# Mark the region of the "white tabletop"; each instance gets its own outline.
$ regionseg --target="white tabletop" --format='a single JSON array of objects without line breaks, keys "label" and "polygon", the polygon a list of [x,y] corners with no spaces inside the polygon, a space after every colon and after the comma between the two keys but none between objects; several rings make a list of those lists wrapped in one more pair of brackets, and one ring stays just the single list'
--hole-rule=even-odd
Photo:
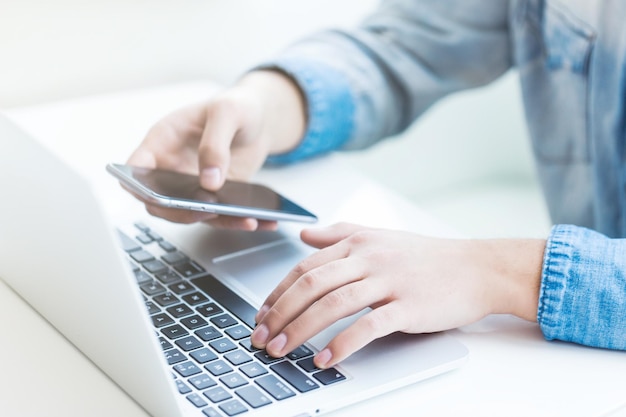
[{"label": "white tabletop", "polygon": [[[510,416],[622,416],[618,410],[626,404],[626,358],[623,353],[544,340],[537,325],[507,316],[491,316],[473,325],[448,332],[466,345],[470,352],[470,360],[459,369],[335,413],[339,416],[393,414],[406,415],[407,403],[416,411],[410,415],[446,416],[451,415]],[[141,408],[8,287],[0,280],[0,316],[2,332],[0,350],[0,416],[145,416],[146,412]],[[182,105],[203,99],[214,93],[216,87],[207,81],[65,101],[6,111],[15,121],[59,153],[93,181],[104,195],[114,196],[106,201],[113,212],[124,209],[129,201],[103,170],[106,162],[123,162],[151,125],[166,113]],[[342,220],[441,236],[456,236],[453,230],[401,197],[346,167],[340,154],[289,167],[262,171],[257,177],[318,214],[323,225]],[[353,185],[349,190],[334,190],[327,185],[339,174]],[[25,169],[36,169],[25,162]]]}]

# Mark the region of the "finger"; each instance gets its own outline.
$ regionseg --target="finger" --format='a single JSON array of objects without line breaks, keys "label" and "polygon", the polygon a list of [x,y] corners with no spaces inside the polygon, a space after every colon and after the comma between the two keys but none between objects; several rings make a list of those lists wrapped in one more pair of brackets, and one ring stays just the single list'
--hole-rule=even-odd
[{"label": "finger", "polygon": [[157,167],[157,160],[155,155],[149,150],[143,147],[140,147],[134,151],[128,159],[127,162],[128,165],[149,168],[153,169]]},{"label": "finger", "polygon": [[278,226],[277,222],[260,220],[252,218],[247,218],[231,216],[225,216],[221,215],[213,219],[210,219],[205,222],[214,227],[224,229],[248,231],[273,231],[277,230]]},{"label": "finger", "polygon": [[[197,173],[197,167],[198,159],[195,152],[204,128],[207,107],[206,103],[199,103],[179,109],[165,117],[152,126],[139,146],[130,156],[127,164],[149,168],[165,168],[190,173]],[[193,159],[189,158],[192,154],[186,149],[187,145],[193,149]]]},{"label": "finger", "polygon": [[207,189],[214,191],[220,189],[224,182],[230,165],[230,150],[232,142],[239,128],[238,118],[236,115],[236,109],[226,101],[222,100],[207,109],[205,129],[204,129],[198,150],[199,156],[200,180],[202,186]]},{"label": "finger", "polygon": [[[283,294],[287,290],[299,279],[311,271],[319,267],[344,258],[348,255],[348,249],[346,245],[337,244],[318,251],[300,261],[275,288],[266,299],[256,316],[256,322],[259,323],[262,321],[265,314],[269,309]],[[312,275],[304,279],[313,280]]]},{"label": "finger", "polygon": [[203,221],[207,221],[216,216],[215,214],[198,211],[163,207],[146,202],[145,206],[148,213],[154,216],[162,218],[172,222],[184,224],[190,224]]},{"label": "finger", "polygon": [[[350,290],[337,290],[353,282],[361,280],[365,275],[365,271],[363,267],[352,259],[344,258],[323,265],[308,272],[295,281],[269,308],[260,321],[252,336],[252,342],[257,347],[262,348],[288,325],[309,309],[316,310],[320,307],[311,307],[329,296],[321,305],[330,304],[339,296],[343,295],[348,296],[345,292]],[[312,320],[316,323],[311,325],[311,329],[327,325],[327,321],[318,322]],[[310,317],[306,315],[305,320]]]},{"label": "finger", "polygon": [[342,361],[374,340],[400,330],[404,329],[404,315],[398,311],[394,303],[389,303],[376,308],[357,319],[353,324],[341,332],[334,338],[329,343],[324,349],[318,353],[314,359],[314,363],[318,368],[323,369],[331,367]]},{"label": "finger", "polygon": [[328,227],[318,228],[311,228],[303,229],[301,233],[301,239],[309,245],[318,248],[323,248],[334,244],[359,231],[365,230],[366,227],[349,223],[338,223]]},{"label": "finger", "polygon": [[[374,281],[357,280],[346,285],[340,286],[322,297],[287,325],[271,340],[267,344],[265,348],[269,354],[275,357],[282,357],[323,330],[339,320],[352,315],[380,301],[382,292],[378,287],[378,283]],[[270,330],[270,338],[272,334]]]},{"label": "finger", "polygon": [[240,217],[220,215],[205,222],[214,227],[222,229],[238,230],[247,231],[254,231],[258,229],[258,220],[251,218]]}]

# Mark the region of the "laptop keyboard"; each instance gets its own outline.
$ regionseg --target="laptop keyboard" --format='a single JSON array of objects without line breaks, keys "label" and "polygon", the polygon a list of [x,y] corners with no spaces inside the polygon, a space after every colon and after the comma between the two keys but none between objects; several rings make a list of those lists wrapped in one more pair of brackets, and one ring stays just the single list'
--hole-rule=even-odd
[{"label": "laptop keyboard", "polygon": [[138,222],[131,234],[119,231],[122,246],[128,256],[167,362],[170,366],[179,392],[205,415],[211,417],[237,415],[322,388],[346,379],[345,375],[335,368],[320,370],[313,365],[314,349],[307,345],[302,345],[283,358],[274,358],[251,345],[249,337],[255,325],[256,309],[224,285],[204,268],[144,224]]}]

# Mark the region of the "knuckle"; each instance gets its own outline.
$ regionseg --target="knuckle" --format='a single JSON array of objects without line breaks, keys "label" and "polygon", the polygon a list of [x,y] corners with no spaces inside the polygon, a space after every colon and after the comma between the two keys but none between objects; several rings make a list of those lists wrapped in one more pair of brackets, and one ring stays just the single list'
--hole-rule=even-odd
[{"label": "knuckle", "polygon": [[361,318],[363,327],[371,334],[377,337],[386,334],[389,327],[394,318],[393,314],[387,309],[376,309]]},{"label": "knuckle", "polygon": [[206,110],[208,119],[217,119],[227,117],[231,118],[232,116],[239,117],[241,112],[240,106],[240,102],[237,98],[232,95],[224,94],[217,98],[208,106]]},{"label": "knuckle", "polygon": [[368,230],[363,230],[361,231],[357,231],[353,233],[347,238],[350,244],[354,246],[358,246],[367,243],[372,240],[372,232]]},{"label": "knuckle", "polygon": [[313,271],[309,271],[300,276],[299,280],[299,285],[303,286],[305,290],[309,291],[314,289],[317,285],[319,280],[318,278],[318,274]]},{"label": "knuckle", "polygon": [[321,299],[324,307],[331,309],[337,309],[342,306],[345,306],[346,302],[349,297],[348,291],[342,289],[338,289],[329,293]]}]

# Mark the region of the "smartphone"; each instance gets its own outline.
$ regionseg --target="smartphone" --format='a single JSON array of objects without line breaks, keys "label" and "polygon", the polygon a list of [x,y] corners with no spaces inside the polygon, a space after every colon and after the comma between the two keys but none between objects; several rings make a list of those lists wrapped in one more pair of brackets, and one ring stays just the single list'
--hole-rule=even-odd
[{"label": "smartphone", "polygon": [[107,171],[117,178],[120,182],[147,201],[165,207],[199,211],[231,216],[257,218],[255,219],[277,221],[283,220],[313,223],[317,221],[317,217],[312,213],[267,187],[259,184],[227,180],[222,188],[216,192],[205,190],[200,185],[198,176],[185,174],[168,170],[150,169],[119,164],[107,164]]}]

